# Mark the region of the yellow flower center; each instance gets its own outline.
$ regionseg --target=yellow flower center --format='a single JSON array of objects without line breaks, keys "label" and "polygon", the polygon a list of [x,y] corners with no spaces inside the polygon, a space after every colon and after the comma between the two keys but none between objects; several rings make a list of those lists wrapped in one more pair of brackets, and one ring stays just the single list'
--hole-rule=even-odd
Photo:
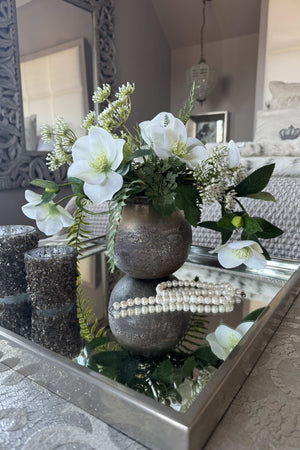
[{"label": "yellow flower center", "polygon": [[179,157],[183,157],[186,156],[187,152],[187,145],[183,142],[178,142],[173,145],[172,150],[173,154]]},{"label": "yellow flower center", "polygon": [[104,172],[105,173],[109,172],[111,168],[111,164],[108,158],[106,153],[102,151],[94,156],[94,159],[88,162],[89,166],[93,168],[96,172],[102,173]]},{"label": "yellow flower center", "polygon": [[231,352],[238,343],[240,339],[236,336],[235,335],[231,335],[229,342],[229,347],[228,347],[230,351]]},{"label": "yellow flower center", "polygon": [[243,259],[251,257],[251,249],[248,247],[243,247],[245,248],[237,249],[232,249],[233,254],[237,256],[238,258]]}]

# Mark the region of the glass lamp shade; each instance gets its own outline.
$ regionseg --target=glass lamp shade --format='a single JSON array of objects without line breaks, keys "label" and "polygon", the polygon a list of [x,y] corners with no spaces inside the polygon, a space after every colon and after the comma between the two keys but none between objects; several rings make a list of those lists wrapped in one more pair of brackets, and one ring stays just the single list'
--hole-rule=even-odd
[{"label": "glass lamp shade", "polygon": [[209,66],[208,65],[205,60],[201,60],[198,64],[191,67],[187,74],[188,82],[191,86],[195,81],[195,97],[199,102],[204,102],[215,86],[217,78],[217,70]]}]

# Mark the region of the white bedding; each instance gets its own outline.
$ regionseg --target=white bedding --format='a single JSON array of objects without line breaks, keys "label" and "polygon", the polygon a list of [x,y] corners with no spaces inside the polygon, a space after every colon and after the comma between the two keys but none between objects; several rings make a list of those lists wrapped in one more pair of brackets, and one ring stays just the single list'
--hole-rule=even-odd
[{"label": "white bedding", "polygon": [[[240,150],[242,164],[246,167],[248,171],[252,171],[267,164],[276,163],[273,175],[275,176],[294,177],[300,177],[300,140],[288,140],[279,142],[277,141],[265,140],[267,141],[255,142],[238,142],[236,143]],[[209,151],[212,151],[215,146],[226,145],[225,143],[221,144],[209,143],[205,145]]]}]

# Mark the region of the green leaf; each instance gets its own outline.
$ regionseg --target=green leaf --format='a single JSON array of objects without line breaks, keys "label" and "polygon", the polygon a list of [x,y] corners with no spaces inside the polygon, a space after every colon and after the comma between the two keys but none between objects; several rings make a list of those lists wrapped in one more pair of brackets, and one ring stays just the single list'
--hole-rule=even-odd
[{"label": "green leaf", "polygon": [[130,166],[130,162],[125,162],[120,165],[116,171],[119,174],[123,176],[124,176],[129,172]]},{"label": "green leaf", "polygon": [[185,218],[192,226],[196,227],[200,219],[201,215],[200,209],[196,205],[199,198],[198,192],[196,187],[192,185],[185,184],[177,185],[175,201],[177,208],[184,211]]},{"label": "green leaf", "polygon": [[76,194],[80,194],[84,196],[84,193],[83,188],[84,182],[83,181],[78,179],[74,177],[70,177],[69,180],[69,181],[71,184],[71,188],[73,193]]},{"label": "green leaf", "polygon": [[152,151],[148,149],[138,149],[140,150],[136,150],[129,158],[128,161],[132,161],[134,159],[139,157],[143,157],[152,154]]},{"label": "green leaf", "polygon": [[249,233],[254,234],[258,232],[259,230],[261,233],[262,229],[260,225],[256,219],[246,215],[243,216],[244,223],[243,228]]},{"label": "green leaf", "polygon": [[194,356],[189,356],[184,362],[183,366],[175,369],[174,381],[177,386],[183,382],[185,378],[192,377],[193,373],[193,371],[196,365],[196,361]]},{"label": "green leaf", "polygon": [[36,206],[40,206],[48,203],[54,199],[56,197],[57,193],[58,192],[44,192],[41,198],[43,200]]},{"label": "green leaf", "polygon": [[105,336],[101,336],[94,339],[87,343],[86,343],[85,347],[88,355],[89,354],[90,354],[92,350],[93,350],[106,344],[114,341],[115,340],[110,337]]},{"label": "green leaf", "polygon": [[57,191],[59,190],[59,187],[55,182],[47,180],[40,179],[36,179],[32,181],[31,181],[30,185],[31,184],[35,186],[41,187],[45,189],[53,189]]},{"label": "green leaf", "polygon": [[232,213],[228,213],[230,214],[226,214],[216,223],[221,227],[229,230],[233,230],[237,228],[232,224],[232,222],[233,218],[238,214]]},{"label": "green leaf", "polygon": [[260,238],[265,239],[269,239],[277,237],[283,234],[283,231],[263,218],[256,217],[254,218],[260,226],[262,230],[255,233]]},{"label": "green leaf", "polygon": [[271,258],[268,252],[261,243],[256,235],[257,234],[250,234],[250,236],[244,229],[241,235],[241,239],[244,240],[252,240],[258,243],[263,251],[263,254],[267,260],[271,260]]},{"label": "green leaf", "polygon": [[201,222],[201,223],[197,225],[199,226],[210,229],[214,231],[221,232],[222,242],[222,244],[225,244],[230,238],[235,228],[234,226],[232,230],[229,230],[225,228],[218,225],[218,222],[210,221]]},{"label": "green leaf", "polygon": [[139,363],[138,359],[130,355],[128,355],[128,357],[124,360],[122,362],[120,369],[118,380],[120,382],[129,385],[134,381]]},{"label": "green leaf", "polygon": [[218,367],[222,362],[212,351],[210,347],[211,346],[206,345],[198,348],[193,354],[196,360],[205,366],[209,366],[210,365],[214,367]]},{"label": "green leaf", "polygon": [[221,231],[222,244],[225,244],[230,238],[233,232],[234,231],[229,231],[225,230],[227,231]]},{"label": "green leaf", "polygon": [[198,226],[210,229],[214,231],[222,232],[223,231],[227,231],[226,229],[218,225],[218,222],[212,221],[206,221],[199,223]]},{"label": "green leaf", "polygon": [[153,378],[167,384],[171,384],[173,383],[174,375],[174,368],[172,364],[169,359],[165,360],[159,364],[153,373]]},{"label": "green leaf", "polygon": [[152,202],[153,207],[158,211],[164,216],[170,216],[176,211],[176,207],[175,202],[169,203],[161,203],[154,200]]},{"label": "green leaf", "polygon": [[246,316],[242,321],[242,322],[251,321],[256,321],[257,319],[262,313],[265,309],[265,307],[261,307],[253,311]]},{"label": "green leaf", "polygon": [[274,170],[275,164],[266,165],[260,168],[251,173],[251,174],[235,187],[235,191],[238,197],[243,197],[259,193],[266,187],[271,177]]},{"label": "green leaf", "polygon": [[255,194],[247,195],[245,195],[245,197],[250,198],[257,199],[265,201],[271,201],[276,202],[276,200],[273,195],[267,192],[263,191],[264,192],[259,192]]}]

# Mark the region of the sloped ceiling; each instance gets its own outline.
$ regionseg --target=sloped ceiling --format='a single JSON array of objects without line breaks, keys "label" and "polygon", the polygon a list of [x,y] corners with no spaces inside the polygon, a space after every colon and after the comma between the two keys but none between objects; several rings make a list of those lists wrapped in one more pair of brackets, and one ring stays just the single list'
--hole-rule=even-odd
[{"label": "sloped ceiling", "polygon": [[[204,42],[211,42],[251,34],[258,33],[259,29],[260,6],[261,0],[211,0],[206,2],[206,22],[204,34]],[[164,30],[171,49],[172,49],[200,44],[200,33],[202,22],[202,14],[203,0],[152,0],[154,8]]]}]

